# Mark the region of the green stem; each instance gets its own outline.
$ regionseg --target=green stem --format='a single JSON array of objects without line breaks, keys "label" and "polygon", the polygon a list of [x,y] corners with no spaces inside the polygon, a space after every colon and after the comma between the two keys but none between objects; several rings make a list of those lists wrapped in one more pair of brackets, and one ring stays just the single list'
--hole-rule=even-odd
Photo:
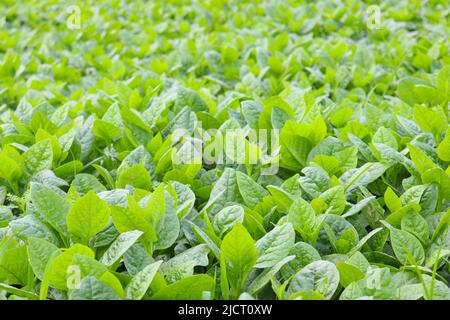
[{"label": "green stem", "polygon": [[[438,264],[439,264],[440,256],[444,241],[443,240],[439,246],[437,257],[435,262],[433,266],[433,270],[431,283],[430,288],[430,298],[433,299],[434,293],[434,288],[435,280],[437,272]],[[444,237],[442,238],[445,239],[446,239],[448,231],[448,229],[447,229]]]},{"label": "green stem", "polygon": [[431,300],[429,298],[429,294],[427,288],[427,287],[422,276],[422,274],[421,272],[417,266],[418,265],[413,265],[415,266],[415,270],[424,289],[425,295],[427,300]]}]

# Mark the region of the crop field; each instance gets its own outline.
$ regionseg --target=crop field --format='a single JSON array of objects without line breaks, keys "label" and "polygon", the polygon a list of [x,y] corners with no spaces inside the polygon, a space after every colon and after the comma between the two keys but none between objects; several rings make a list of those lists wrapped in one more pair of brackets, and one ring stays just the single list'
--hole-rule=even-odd
[{"label": "crop field", "polygon": [[0,300],[359,300],[450,300],[450,44],[450,4],[448,0],[404,1],[320,0],[316,1],[236,0],[89,0],[81,1],[35,0],[0,0]]}]

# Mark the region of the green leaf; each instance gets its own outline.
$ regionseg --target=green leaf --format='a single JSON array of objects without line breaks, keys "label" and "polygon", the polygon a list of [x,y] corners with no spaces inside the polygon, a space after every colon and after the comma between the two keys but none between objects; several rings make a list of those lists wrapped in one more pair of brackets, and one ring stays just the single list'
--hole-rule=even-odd
[{"label": "green leaf", "polygon": [[338,186],[331,188],[323,193],[320,197],[327,204],[330,209],[329,213],[338,215],[342,214],[345,210],[346,204],[346,200],[344,192],[345,191],[343,187],[341,186]]},{"label": "green leaf", "polygon": [[120,298],[113,289],[103,282],[94,277],[90,276],[83,279],[80,284],[79,288],[76,289],[70,292],[69,295],[70,300],[120,300]]},{"label": "green leaf", "polygon": [[398,210],[402,207],[402,203],[401,200],[394,192],[389,186],[384,193],[384,198],[386,205],[392,213]]},{"label": "green leaf", "polygon": [[133,231],[125,232],[119,235],[119,236],[110,246],[106,252],[105,252],[100,260],[104,265],[108,266],[112,266],[139,238],[143,233],[142,231],[135,230]]},{"label": "green leaf", "polygon": [[294,259],[294,256],[287,256],[278,262],[273,266],[272,267],[265,270],[254,279],[248,288],[248,292],[251,294],[254,294],[261,290],[270,281],[280,270],[284,265]]},{"label": "green leaf", "polygon": [[29,175],[32,175],[43,170],[47,169],[51,169],[53,159],[52,144],[49,138],[36,143],[26,151],[23,155],[23,159],[25,168],[25,172]]},{"label": "green leaf", "polygon": [[0,167],[0,178],[7,180],[11,187],[15,191],[17,191],[17,180],[22,176],[23,172],[23,171],[19,164],[13,159],[9,157],[2,152],[1,154],[0,152],[0,161],[2,164]]},{"label": "green leaf", "polygon": [[138,272],[142,270],[148,265],[154,262],[154,260],[150,254],[146,251],[142,244],[136,243],[128,249],[125,254],[123,258],[125,266],[129,274],[133,276],[137,274]]},{"label": "green leaf", "polygon": [[282,267],[281,271],[280,271],[284,279],[288,279],[295,274],[301,269],[312,262],[316,261],[321,259],[320,255],[314,247],[304,242],[297,242],[291,249],[289,252],[289,255],[294,255],[295,258]]},{"label": "green leaf", "polygon": [[10,222],[14,219],[14,216],[11,210],[11,209],[4,207],[0,207],[0,228],[7,227]]},{"label": "green leaf", "polygon": [[174,283],[160,290],[150,298],[153,300],[199,300],[203,298],[205,292],[210,292],[214,285],[214,280],[210,276],[205,274],[195,275],[183,279]]},{"label": "green leaf", "polygon": [[446,114],[443,112],[442,108],[436,107],[438,108],[429,108],[424,106],[418,105],[414,105],[414,119],[421,128],[423,130],[431,133],[437,137],[441,135],[447,128],[448,123]]},{"label": "green leaf", "polygon": [[215,215],[213,222],[213,226],[215,231],[220,237],[231,229],[237,223],[243,223],[244,217],[244,210],[241,206],[233,205],[234,206],[225,207]]},{"label": "green leaf", "polygon": [[175,180],[172,184],[172,185],[176,193],[177,205],[176,209],[178,217],[181,218],[186,214],[188,213],[190,209],[194,206],[195,200],[195,195],[193,191],[189,188],[189,186],[183,184],[176,181]]},{"label": "green leaf", "polygon": [[51,243],[45,240],[38,238],[30,237],[28,243],[27,251],[28,253],[28,258],[31,266],[34,272],[38,279],[42,280],[44,279],[45,271],[47,264],[51,257],[54,253],[59,251],[58,247]]},{"label": "green leaf", "polygon": [[60,241],[53,230],[49,226],[34,215],[30,214],[18,219],[13,220],[9,224],[9,226],[14,235],[21,239],[25,241],[31,237],[38,237],[45,240],[50,242],[55,245],[60,246]]},{"label": "green leaf", "polygon": [[255,207],[258,203],[262,202],[262,199],[270,194],[266,190],[253,180],[249,177],[241,172],[236,171],[236,179],[239,191],[246,205],[251,208]]},{"label": "green leaf", "polygon": [[236,180],[236,171],[230,168],[226,168],[220,177],[215,183],[210,193],[208,203],[204,206],[207,208],[213,206],[211,212],[217,213],[221,209],[229,202],[233,202],[239,200],[240,196]]},{"label": "green leaf", "polygon": [[370,264],[365,256],[360,251],[356,251],[354,254],[349,257],[346,261],[346,263],[353,266],[357,268],[363,272],[367,272],[367,271],[370,266]]},{"label": "green leaf", "polygon": [[330,299],[338,287],[340,278],[339,273],[336,267],[333,263],[322,260],[311,262],[297,273],[291,281],[287,289],[287,294],[291,295],[298,292],[304,291],[309,294],[313,291],[317,292],[326,298]]},{"label": "green leaf", "polygon": [[359,250],[375,235],[382,230],[384,230],[381,228],[377,228],[371,231],[361,239],[360,240],[357,245],[350,250],[348,254],[351,255],[356,254],[354,253],[360,252],[357,250]]},{"label": "green leaf", "polygon": [[151,177],[149,172],[145,168],[141,163],[137,165],[133,166],[122,171],[118,176],[117,187],[122,189],[128,185],[134,186],[133,187],[142,189],[149,190],[151,185]]},{"label": "green leaf", "polygon": [[450,224],[450,210],[447,210],[447,212],[443,214],[439,215],[441,216],[441,218],[434,231],[431,239],[431,243],[432,243],[436,242],[437,238],[438,240],[448,228]]},{"label": "green leaf", "polygon": [[272,267],[288,255],[289,252],[294,245],[295,241],[295,234],[294,229],[291,223],[286,223],[280,226],[277,226],[263,237],[256,242],[256,246],[259,251],[259,257],[256,263],[255,268],[265,268]]},{"label": "green leaf", "polygon": [[425,171],[436,167],[436,166],[432,160],[428,158],[428,156],[421,150],[417,147],[411,144],[407,144],[409,150],[411,159],[416,167],[420,174],[424,173]]},{"label": "green leaf", "polygon": [[70,206],[66,200],[61,195],[45,185],[38,183],[31,183],[30,192],[31,200],[38,214],[50,225],[62,235],[67,235],[67,230],[66,219]]},{"label": "green leaf", "polygon": [[[0,254],[0,281],[12,285],[26,285],[28,280],[28,271],[29,265],[27,257],[27,249],[24,245],[19,247],[11,248],[6,250]],[[2,249],[0,245],[0,252]]]},{"label": "green leaf", "polygon": [[438,146],[437,151],[439,158],[444,161],[450,161],[450,127],[449,127],[446,132],[445,137]]},{"label": "green leaf", "polygon": [[379,178],[387,170],[386,166],[380,163],[372,163],[368,162],[370,163],[366,163],[357,170],[349,177],[345,186],[345,191],[349,192],[350,191],[359,186],[365,186]]},{"label": "green leaf", "polygon": [[350,207],[350,209],[345,212],[346,213],[342,215],[343,218],[347,218],[357,214],[358,213],[366,207],[369,206],[367,205],[377,198],[375,196],[371,196],[366,198],[365,198],[360,201],[356,204]]},{"label": "green leaf", "polygon": [[142,270],[135,275],[127,286],[126,289],[126,295],[127,299],[138,300],[142,299],[149,287],[152,281],[162,262],[161,260],[154,263],[148,265]]},{"label": "green leaf", "polygon": [[280,166],[287,169],[292,170],[296,170],[300,169],[306,165],[307,157],[312,148],[312,144],[307,138],[300,136],[296,135],[292,130],[288,128],[288,120],[285,125],[281,131],[280,138],[281,147],[280,156]]},{"label": "green leaf", "polygon": [[326,171],[318,167],[306,167],[301,171],[306,176],[300,177],[299,181],[303,189],[313,197],[317,197],[328,189],[330,188],[329,177]]},{"label": "green leaf", "polygon": [[0,290],[3,290],[7,292],[15,295],[18,297],[22,297],[29,300],[39,300],[39,296],[31,292],[30,292],[16,288],[16,287],[1,283],[0,284]]},{"label": "green leaf", "polygon": [[66,218],[67,223],[67,227],[72,236],[80,240],[80,243],[87,244],[91,241],[92,237],[104,229],[110,218],[110,210],[106,202],[98,197],[94,192],[91,191],[82,197],[77,199],[69,211]]},{"label": "green leaf", "polygon": [[161,201],[165,201],[165,208],[164,216],[160,220],[157,225],[157,241],[155,244],[155,249],[166,249],[173,245],[173,244],[177,239],[179,235],[180,229],[180,225],[175,207],[174,200],[170,194],[164,190],[165,196]]},{"label": "green leaf", "polygon": [[337,268],[339,272],[340,279],[340,283],[343,287],[347,287],[352,283],[362,279],[365,277],[365,274],[360,270],[356,267],[350,264],[348,264],[342,261],[339,261],[336,265]]},{"label": "green leaf", "polygon": [[[347,300],[450,299],[450,233],[450,109],[450,72],[447,1],[318,1],[113,1],[113,6],[88,0],[64,13],[56,0],[27,1],[2,0],[0,6],[0,238],[0,300],[45,299],[214,299]],[[383,10],[381,25],[374,20],[374,8]],[[313,266],[326,260],[323,273]]]},{"label": "green leaf", "polygon": [[169,283],[175,282],[181,279],[194,274],[194,268],[198,266],[206,266],[209,264],[208,255],[210,250],[205,244],[201,244],[186,250],[180,253],[169,260],[163,263],[161,267],[161,272]]},{"label": "green leaf", "polygon": [[[220,243],[220,239],[211,232],[206,232],[197,226],[191,223],[191,225],[193,229],[193,231],[199,240],[207,245],[212,252],[216,257],[218,259],[220,259],[220,250],[218,246],[218,243]],[[211,239],[214,238],[215,240]]]},{"label": "green leaf", "polygon": [[108,142],[112,142],[113,141],[121,135],[121,129],[116,126],[106,121],[98,119],[97,118],[94,122],[92,130],[95,135],[95,136]]},{"label": "green leaf", "polygon": [[419,240],[409,233],[405,231],[397,229],[391,226],[384,222],[384,223],[390,232],[390,237],[393,251],[398,260],[404,265],[421,265],[425,259],[425,255],[424,250]]},{"label": "green leaf", "polygon": [[[421,176],[423,182],[432,185],[439,184],[439,196],[445,199],[450,200],[450,175],[440,168],[439,167],[435,167],[425,171]],[[434,196],[437,201],[437,195],[435,192]],[[429,211],[434,211],[432,207]],[[423,209],[428,209],[427,207]]]},{"label": "green leaf", "polygon": [[127,208],[116,206],[112,206],[111,209],[112,218],[114,225],[119,232],[123,233],[128,231],[139,230],[144,232],[144,236],[145,242],[149,245],[155,241],[156,241],[156,232],[153,225],[149,223],[145,212],[143,208],[130,196],[128,196],[128,206]]},{"label": "green leaf", "polygon": [[224,238],[220,248],[221,254],[226,263],[227,269],[227,273],[233,293],[233,296],[236,297],[240,294],[244,284],[250,272],[255,265],[258,258],[258,251],[253,240],[246,229],[242,225],[238,223],[234,227]]},{"label": "green leaf", "polygon": [[46,277],[48,275],[48,280],[51,286],[58,289],[63,290],[67,290],[67,281],[70,274],[70,267],[73,263],[72,261],[76,254],[94,258],[94,254],[92,250],[84,245],[79,244],[75,244],[62,253],[56,256],[53,260],[51,259],[48,261],[52,263],[46,271]]},{"label": "green leaf", "polygon": [[392,133],[391,130],[384,127],[380,127],[375,133],[372,140],[373,143],[381,143],[386,145],[396,150],[398,149],[398,145],[397,141],[395,137]]},{"label": "green leaf", "polygon": [[297,231],[304,237],[312,231],[314,227],[315,223],[315,213],[313,208],[308,202],[303,199],[299,197],[294,202],[289,209],[288,214],[288,219],[293,225],[296,231]]},{"label": "green leaf", "polygon": [[99,182],[97,178],[92,175],[83,173],[81,174],[77,174],[74,178],[72,182],[72,185],[75,189],[80,195],[84,195],[90,191],[97,193],[104,191],[106,191],[106,188]]},{"label": "green leaf", "polygon": [[428,239],[430,234],[430,229],[426,220],[418,213],[413,211],[406,212],[401,221],[401,229],[414,235],[418,239],[422,242],[422,244],[426,245]]}]

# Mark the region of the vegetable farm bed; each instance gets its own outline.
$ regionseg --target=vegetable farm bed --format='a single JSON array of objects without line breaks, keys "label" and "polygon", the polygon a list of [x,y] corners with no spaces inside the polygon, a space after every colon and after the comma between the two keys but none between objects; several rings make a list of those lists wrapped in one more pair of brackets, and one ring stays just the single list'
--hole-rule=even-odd
[{"label": "vegetable farm bed", "polygon": [[113,1],[2,0],[0,6],[0,299],[82,300],[201,300],[258,299],[263,300],[450,299],[450,126],[450,58],[449,51],[450,9],[448,0],[404,1],[320,0],[316,1],[210,0]]}]

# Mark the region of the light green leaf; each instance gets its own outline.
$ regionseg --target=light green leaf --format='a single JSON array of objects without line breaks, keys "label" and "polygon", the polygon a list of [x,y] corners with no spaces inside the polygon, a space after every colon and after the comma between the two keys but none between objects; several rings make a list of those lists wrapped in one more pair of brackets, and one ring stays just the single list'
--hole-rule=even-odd
[{"label": "light green leaf", "polygon": [[258,258],[258,251],[253,240],[246,229],[242,225],[238,223],[234,227],[223,239],[220,250],[221,251],[221,255],[224,259],[227,265],[227,273],[230,284],[233,291],[233,296],[239,296],[243,287],[244,283],[255,264]]},{"label": "light green leaf", "polygon": [[32,202],[38,213],[43,219],[62,235],[66,235],[67,233],[66,217],[70,207],[69,203],[58,193],[52,189],[42,184],[38,183],[31,183],[30,193]]},{"label": "light green leaf", "polygon": [[245,203],[248,207],[253,208],[259,203],[261,202],[264,197],[270,194],[262,187],[252,179],[240,171],[236,171],[236,179],[239,191]]},{"label": "light green leaf", "polygon": [[72,236],[80,240],[80,243],[87,244],[91,241],[92,237],[104,229],[110,218],[110,210],[106,202],[106,201],[100,199],[94,192],[91,191],[82,197],[77,199],[70,209],[66,217],[67,227]]},{"label": "light green leaf", "polygon": [[384,223],[388,228],[390,232],[390,236],[391,240],[392,248],[398,260],[404,265],[420,265],[424,262],[425,258],[425,253],[420,241],[411,234],[405,231],[397,229],[391,226],[384,222]]},{"label": "light green leaf", "polygon": [[228,231],[233,228],[236,223],[243,223],[244,217],[244,210],[241,206],[237,205],[232,205],[234,206],[229,206],[224,208],[216,214],[213,220],[213,226],[215,231],[220,237]]},{"label": "light green leaf", "polygon": [[23,155],[25,170],[26,174],[32,175],[40,171],[47,169],[51,169],[52,165],[53,158],[52,145],[50,139],[45,139],[35,144],[26,151]]},{"label": "light green leaf", "polygon": [[210,250],[205,244],[201,244],[186,250],[180,253],[169,260],[163,263],[161,267],[161,272],[169,283],[175,282],[181,279],[194,274],[194,268],[197,266],[206,266],[209,264],[208,255]]},{"label": "light green leaf", "polygon": [[120,300],[120,298],[113,289],[103,282],[94,277],[90,276],[83,279],[80,284],[79,288],[76,289],[70,292],[69,295],[70,300]]},{"label": "light green leaf", "polygon": [[430,234],[430,229],[427,222],[420,214],[412,210],[405,213],[402,218],[401,223],[401,229],[414,235],[418,239],[422,242],[422,244],[426,245],[428,238]]},{"label": "light green leaf", "polygon": [[439,158],[444,161],[450,161],[450,127],[449,127],[446,132],[445,137],[438,146],[437,151]]},{"label": "light green leaf", "polygon": [[45,272],[46,266],[52,255],[59,250],[55,245],[45,240],[38,238],[30,237],[28,241],[28,245],[27,249],[29,262],[34,272],[38,279],[43,280]]},{"label": "light green leaf", "polygon": [[112,266],[139,238],[144,232],[137,230],[121,233],[118,238],[113,242],[106,252],[105,252],[100,260],[100,262],[107,266]]},{"label": "light green leaf", "polygon": [[177,214],[173,197],[166,191],[164,191],[165,195],[164,199],[165,203],[164,209],[165,209],[164,215],[158,224],[157,237],[158,240],[155,244],[155,249],[164,249],[168,248],[173,245],[177,239],[179,235],[180,229],[180,225]]},{"label": "light green leaf", "polygon": [[277,226],[263,237],[256,242],[256,246],[259,251],[259,257],[256,263],[255,268],[266,268],[271,267],[287,256],[289,252],[294,245],[295,241],[295,234],[294,229],[291,223],[286,223],[280,226]]},{"label": "light green leaf", "polygon": [[211,292],[214,285],[214,280],[209,275],[203,274],[198,275],[194,275],[180,280],[160,290],[154,295],[152,296],[152,300],[201,300],[204,296],[205,292]]},{"label": "light green leaf", "polygon": [[291,281],[287,289],[287,294],[291,295],[298,292],[303,291],[307,292],[308,294],[312,291],[318,292],[328,299],[332,297],[338,286],[340,278],[339,273],[336,267],[333,263],[322,260],[311,262],[297,273]]},{"label": "light green leaf", "polygon": [[299,197],[294,202],[289,209],[288,214],[288,221],[292,223],[294,228],[303,236],[309,233],[313,230],[315,223],[315,214],[314,210],[310,204],[305,200]]}]

